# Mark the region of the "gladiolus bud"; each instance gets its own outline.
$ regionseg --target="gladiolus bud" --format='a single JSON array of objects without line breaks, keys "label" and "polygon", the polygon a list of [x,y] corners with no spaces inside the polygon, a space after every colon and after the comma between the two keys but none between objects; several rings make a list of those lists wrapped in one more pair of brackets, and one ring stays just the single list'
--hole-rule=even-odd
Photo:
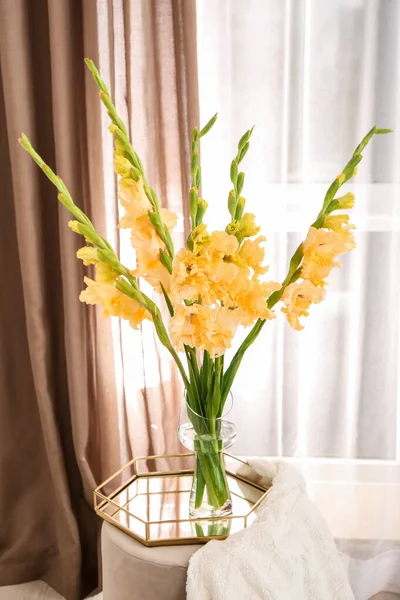
[{"label": "gladiolus bud", "polygon": [[238,165],[236,161],[237,160],[233,160],[231,164],[230,175],[231,182],[234,184],[235,188],[236,186],[238,175]]},{"label": "gladiolus bud", "polygon": [[238,175],[237,182],[237,193],[240,195],[242,191],[244,184],[245,174],[242,172],[241,171]]},{"label": "gladiolus bud", "polygon": [[250,213],[243,214],[240,224],[239,232],[241,235],[242,239],[248,237],[252,237],[258,233],[261,227],[256,226],[255,222],[255,218],[254,214]]},{"label": "gladiolus bud", "polygon": [[146,183],[143,186],[144,191],[154,210],[156,211],[159,205],[157,197],[153,189],[149,187]]},{"label": "gladiolus bud", "polygon": [[240,196],[239,196],[237,204],[235,216],[235,220],[240,221],[242,218],[245,206],[246,201],[244,197]]},{"label": "gladiolus bud", "polygon": [[201,130],[199,133],[199,137],[203,137],[212,127],[213,126],[217,119],[218,113],[216,113],[210,120]]},{"label": "gladiolus bud", "polygon": [[332,230],[336,232],[342,232],[342,227],[348,225],[349,221],[349,214],[340,214],[338,215],[334,215],[328,216],[324,218],[323,227],[324,228]]},{"label": "gladiolus bud", "polygon": [[74,220],[70,220],[68,223],[68,225],[72,231],[76,233],[81,234],[80,228],[81,224],[78,221]]},{"label": "gladiolus bud", "polygon": [[250,146],[251,145],[247,142],[240,151],[240,152],[238,160],[239,164],[242,161],[248,150]]},{"label": "gladiolus bud", "polygon": [[190,214],[192,222],[192,225],[195,226],[196,222],[196,217],[198,209],[198,191],[196,187],[192,187],[190,190],[189,196],[190,208]]},{"label": "gladiolus bud", "polygon": [[196,222],[196,226],[199,226],[202,222],[205,213],[208,207],[208,205],[207,201],[201,198],[198,199],[197,211]]},{"label": "gladiolus bud", "polygon": [[165,240],[165,235],[164,228],[161,217],[160,216],[157,212],[149,212],[148,214],[151,222],[160,237],[164,242]]},{"label": "gladiolus bud", "polygon": [[225,231],[230,235],[235,235],[239,230],[239,223],[235,219],[226,227]]},{"label": "gladiolus bud", "polygon": [[172,271],[172,261],[169,255],[162,249],[160,249],[160,260],[163,265],[168,271],[170,274]]},{"label": "gladiolus bud", "polygon": [[198,159],[199,157],[198,152],[196,149],[192,154],[191,167],[192,178],[194,181],[196,176],[198,165]]},{"label": "gladiolus bud", "polygon": [[205,224],[201,224],[194,229],[190,235],[190,237],[192,244],[192,251],[197,255],[203,245],[209,241],[210,237],[207,231],[207,228]]},{"label": "gladiolus bud", "polygon": [[99,261],[98,250],[95,248],[90,246],[86,246],[79,249],[76,254],[77,258],[82,259],[84,266],[88,266],[91,264],[95,264]]},{"label": "gladiolus bud", "polygon": [[201,168],[202,167],[198,166],[195,180],[195,184],[198,189],[200,188],[201,178]]},{"label": "gladiolus bud", "polygon": [[233,218],[234,218],[236,210],[237,201],[236,196],[236,194],[234,190],[229,191],[228,202],[228,208],[229,212]]},{"label": "gladiolus bud", "polygon": [[238,149],[241,150],[248,142],[252,133],[253,129],[249,130],[248,129],[244,135],[243,135],[239,141],[238,145]]},{"label": "gladiolus bud", "polygon": [[130,170],[130,177],[136,182],[138,181],[141,176],[141,172],[136,167],[132,166]]},{"label": "gladiolus bud", "polygon": [[338,209],[350,209],[354,207],[355,197],[353,193],[352,192],[348,192],[348,193],[341,197],[336,199],[336,200],[338,204]]}]

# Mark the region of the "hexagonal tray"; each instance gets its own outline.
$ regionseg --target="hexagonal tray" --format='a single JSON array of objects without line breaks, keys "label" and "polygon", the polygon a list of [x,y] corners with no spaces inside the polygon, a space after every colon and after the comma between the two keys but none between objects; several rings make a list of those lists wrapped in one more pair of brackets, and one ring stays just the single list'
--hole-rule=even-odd
[{"label": "hexagonal tray", "polygon": [[135,458],[94,490],[94,506],[97,514],[146,546],[153,546],[204,543],[211,539],[224,539],[229,535],[250,525],[256,517],[255,510],[270,490],[247,479],[241,472],[246,473],[247,463],[226,453],[224,455],[228,482],[232,497],[233,511],[232,515],[224,518],[211,518],[192,519],[189,515],[189,499],[194,467],[194,454],[161,455]]}]

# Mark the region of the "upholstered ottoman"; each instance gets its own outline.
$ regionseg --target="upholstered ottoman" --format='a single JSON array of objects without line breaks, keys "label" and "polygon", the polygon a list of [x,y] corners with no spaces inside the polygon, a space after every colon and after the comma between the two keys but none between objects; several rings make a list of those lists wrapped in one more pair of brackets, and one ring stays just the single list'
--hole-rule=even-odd
[{"label": "upholstered ottoman", "polygon": [[201,547],[200,545],[180,546],[166,546],[147,548],[115,527],[104,521],[102,528],[102,558],[103,580],[103,600],[186,600],[186,575],[188,563],[192,554]]}]

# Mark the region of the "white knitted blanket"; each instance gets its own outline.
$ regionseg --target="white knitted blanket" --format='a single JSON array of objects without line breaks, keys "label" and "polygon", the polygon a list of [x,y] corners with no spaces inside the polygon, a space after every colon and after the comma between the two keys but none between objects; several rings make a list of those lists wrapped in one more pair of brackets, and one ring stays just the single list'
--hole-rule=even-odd
[{"label": "white knitted blanket", "polygon": [[272,483],[272,489],[258,510],[256,522],[249,528],[232,535],[224,541],[211,541],[193,555],[189,564],[187,584],[187,600],[354,600],[343,563],[327,526],[319,512],[307,496],[304,479],[291,465],[283,463],[276,464],[260,459],[251,462],[251,466],[263,483]]}]

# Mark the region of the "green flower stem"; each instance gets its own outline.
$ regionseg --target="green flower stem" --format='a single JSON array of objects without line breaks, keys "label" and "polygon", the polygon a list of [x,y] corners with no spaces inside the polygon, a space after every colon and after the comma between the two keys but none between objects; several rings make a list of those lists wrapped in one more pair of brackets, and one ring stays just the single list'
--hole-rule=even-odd
[{"label": "green flower stem", "polygon": [[79,233],[83,234],[88,242],[99,248],[99,258],[110,266],[114,272],[125,278],[116,282],[117,289],[136,300],[149,312],[152,317],[156,331],[161,343],[167,348],[176,363],[182,377],[188,397],[192,398],[193,391],[178,355],[173,347],[163,322],[161,314],[156,304],[140,290],[136,279],[130,272],[128,268],[121,264],[109,243],[97,233],[93,225],[86,215],[75,205],[69,192],[63,181],[54,173],[33,148],[28,138],[23,133],[19,141],[22,146],[32,157],[45,174],[60,192],[59,197],[60,202],[72,213],[80,224]]},{"label": "green flower stem", "polygon": [[85,59],[85,63],[92,74],[95,81],[100,90],[100,99],[106,108],[113,125],[110,126],[110,130],[116,141],[121,147],[125,156],[140,173],[144,184],[144,189],[147,196],[157,217],[152,223],[164,244],[171,259],[174,257],[174,249],[171,237],[167,228],[162,221],[160,213],[160,205],[155,191],[147,183],[143,164],[139,156],[132,146],[125,125],[118,115],[116,108],[113,102],[109,91],[96,66],[93,61],[89,59]]},{"label": "green flower stem", "polygon": [[195,471],[196,484],[195,499],[195,508],[199,508],[201,505],[203,500],[205,487],[205,480],[203,476],[202,471],[200,467],[200,463],[196,458]]},{"label": "green flower stem", "polygon": [[[196,462],[196,477],[201,470],[200,483],[202,490],[196,490],[196,496],[200,504],[196,505],[197,509],[201,504],[204,492],[204,487],[207,491],[208,501],[215,509],[221,508],[225,503],[229,496],[229,492],[223,463],[222,444],[220,440],[208,439],[212,436],[199,436],[199,439],[195,442]],[[217,442],[217,447],[214,443]]]},{"label": "green flower stem", "polygon": [[117,289],[136,300],[145,308],[148,310],[152,317],[156,332],[161,344],[165,346],[173,358],[179,370],[188,395],[192,397],[193,390],[188,379],[182,363],[177,353],[173,347],[162,319],[160,311],[156,304],[147,296],[140,291],[132,287],[130,288],[125,284],[117,280],[116,285]]},{"label": "green flower stem", "polygon": [[[334,200],[336,194],[342,185],[354,176],[357,171],[357,166],[362,159],[361,153],[371,139],[376,134],[385,134],[393,131],[389,129],[380,129],[374,126],[364,137],[353,153],[352,157],[343,170],[343,172],[337,176],[330,186],[325,196],[322,208],[312,226],[317,227],[322,227],[325,214],[329,213],[329,207]],[[246,351],[252,344],[258,336],[262,329],[266,321],[259,318],[243,342],[234,356],[229,367],[226,371],[223,380],[221,402],[223,407],[239,367]],[[268,307],[271,308],[279,301],[288,285],[300,277],[301,271],[300,267],[303,256],[302,243],[296,250],[290,262],[288,273],[279,290],[272,293],[268,300]]]},{"label": "green flower stem", "polygon": [[199,194],[201,183],[201,168],[199,164],[199,139],[208,133],[215,123],[217,119],[218,114],[217,112],[199,132],[197,127],[194,128],[191,143],[191,187],[189,191],[189,212],[191,220],[192,231],[201,224],[207,207],[207,203],[203,199],[199,198]]},{"label": "green flower stem", "polygon": [[240,221],[243,214],[245,203],[245,199],[241,195],[244,183],[244,179],[245,175],[244,172],[239,172],[238,168],[240,163],[243,159],[249,148],[250,144],[250,138],[254,129],[254,125],[250,130],[246,131],[239,141],[238,146],[237,156],[232,160],[230,170],[230,179],[233,185],[233,189],[229,192],[228,201],[228,209],[232,219],[232,222]]}]

